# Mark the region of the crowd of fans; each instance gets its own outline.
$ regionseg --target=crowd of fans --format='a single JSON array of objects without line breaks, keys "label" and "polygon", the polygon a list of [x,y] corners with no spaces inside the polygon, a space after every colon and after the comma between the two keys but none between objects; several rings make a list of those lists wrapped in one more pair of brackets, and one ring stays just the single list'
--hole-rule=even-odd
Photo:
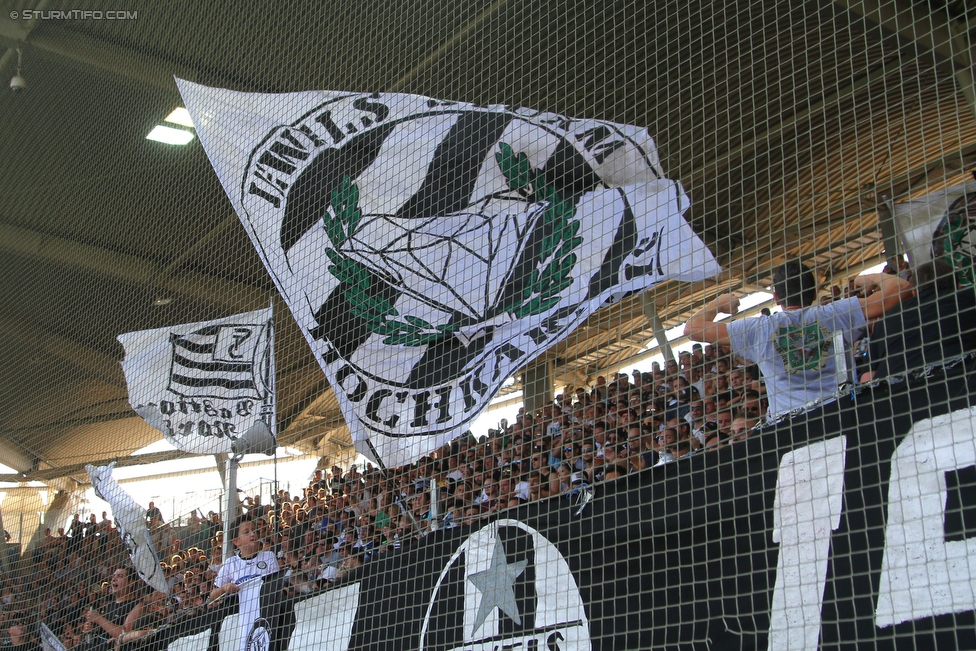
[{"label": "crowd of fans", "polygon": [[[571,388],[533,414],[521,409],[512,423],[502,421],[481,440],[469,434],[410,465],[381,472],[371,466],[317,470],[299,496],[281,490],[265,504],[260,496],[245,497],[240,506],[249,521],[247,547],[270,557],[284,572],[286,593],[300,596],[344,580],[361,565],[412,544],[430,531],[479,521],[501,510],[546,498],[577,500],[587,493],[590,485],[731,445],[751,436],[764,424],[769,404],[759,367],[733,355],[728,345],[694,345],[693,349],[650,371],[597,377],[592,388]],[[150,590],[132,571],[123,542],[107,516],[77,516],[67,530],[47,531],[17,572],[0,576],[0,625],[17,651],[38,648],[25,623],[42,621],[68,650],[113,641],[118,647],[134,641],[164,620],[205,609],[214,595],[219,595],[224,523],[217,513],[192,513],[180,528],[165,523],[158,508],[150,502],[145,518],[170,590],[168,595]],[[929,360],[928,346],[938,344],[933,360],[976,350],[976,293],[957,293],[950,277],[939,298],[927,284],[917,283],[919,306],[908,302],[879,326],[879,332],[899,331],[900,350],[918,350],[919,359]],[[919,333],[911,334],[906,314],[939,299],[946,303],[936,320],[917,318]],[[889,359],[879,340],[871,344],[875,357]],[[906,358],[903,367],[918,367],[919,361]]]},{"label": "crowd of fans", "polygon": [[[522,410],[511,424],[504,421],[485,438],[463,437],[412,465],[382,472],[370,466],[317,470],[300,496],[280,490],[268,505],[257,495],[243,498],[241,508],[251,519],[261,550],[274,552],[287,577],[288,593],[308,593],[343,579],[361,565],[412,543],[431,530],[489,517],[496,511],[553,496],[573,498],[591,484],[648,468],[701,450],[714,449],[746,437],[764,413],[763,390],[756,368],[740,366],[722,347],[698,346],[659,369],[597,378],[593,388],[568,391],[533,415]],[[222,561],[223,525],[219,513],[191,513],[179,528],[164,522],[160,510],[151,502],[145,516],[171,595],[151,591],[134,573],[118,531],[106,515],[76,516],[67,530],[47,531],[17,572],[1,577],[0,626],[25,648],[37,648],[36,639],[21,634],[26,622],[43,622],[67,649],[84,648],[110,640],[128,644],[142,632],[180,612],[205,608]]]}]

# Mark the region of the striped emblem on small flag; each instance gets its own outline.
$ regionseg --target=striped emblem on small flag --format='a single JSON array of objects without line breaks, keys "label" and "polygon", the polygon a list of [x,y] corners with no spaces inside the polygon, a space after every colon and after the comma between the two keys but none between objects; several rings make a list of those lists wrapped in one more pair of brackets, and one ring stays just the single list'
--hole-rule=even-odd
[{"label": "striped emblem on small flag", "polygon": [[168,390],[183,396],[264,400],[264,390],[260,388],[257,375],[262,351],[258,347],[261,331],[266,326],[236,324],[210,326],[185,335],[172,334],[170,338],[172,346],[172,365]]}]

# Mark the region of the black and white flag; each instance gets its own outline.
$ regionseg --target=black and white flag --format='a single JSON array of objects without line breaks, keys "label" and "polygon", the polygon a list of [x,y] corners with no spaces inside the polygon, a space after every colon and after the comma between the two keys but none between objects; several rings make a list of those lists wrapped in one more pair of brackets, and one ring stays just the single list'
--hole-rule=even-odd
[{"label": "black and white flag", "polygon": [[975,280],[973,264],[976,259],[976,239],[971,235],[976,225],[976,180],[967,183],[943,189],[915,199],[894,204],[893,210],[899,237],[913,267],[939,257],[955,266],[960,284],[973,285]]},{"label": "black and white flag", "polygon": [[105,466],[95,466],[89,463],[85,467],[92,482],[92,486],[97,496],[110,504],[115,524],[128,554],[138,574],[145,582],[156,590],[168,594],[169,588],[157,552],[154,547],[146,523],[146,509],[140,505],[117,483],[112,474],[115,462]]},{"label": "black and white flag", "polygon": [[122,363],[133,409],[150,424],[163,432],[169,442],[183,451],[199,454],[216,454],[231,451],[231,443],[259,421],[270,422],[274,411],[273,340],[271,308],[216,320],[124,334],[117,337],[125,349],[126,356]]},{"label": "black and white flag", "polygon": [[449,102],[414,95],[311,92],[276,95],[242,93],[177,82],[204,147],[245,228],[329,378],[359,451],[374,458],[369,441],[382,461],[394,467],[416,459],[466,431],[509,376],[561,340],[601,306],[668,280],[697,281],[719,273],[719,265],[682,217],[690,202],[679,183],[664,178],[654,143],[643,128],[522,109]]}]

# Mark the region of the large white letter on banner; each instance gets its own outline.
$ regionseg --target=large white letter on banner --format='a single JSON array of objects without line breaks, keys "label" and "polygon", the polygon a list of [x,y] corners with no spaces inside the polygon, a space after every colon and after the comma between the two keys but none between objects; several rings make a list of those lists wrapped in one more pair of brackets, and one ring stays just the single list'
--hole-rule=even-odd
[{"label": "large white letter on banner", "polygon": [[911,431],[898,447],[892,459],[888,498],[888,515],[885,546],[876,612],[876,625],[883,627],[921,618],[976,609],[976,539],[946,542],[944,524],[947,495],[945,473],[976,464],[976,409],[957,411],[915,423]]},{"label": "large white letter on banner", "polygon": [[831,532],[838,527],[842,510],[846,444],[846,437],[840,436],[798,449],[784,455],[780,465],[775,496],[773,541],[780,544],[771,612],[768,645],[770,651],[814,651],[818,646],[821,618],[821,610],[829,557]]}]

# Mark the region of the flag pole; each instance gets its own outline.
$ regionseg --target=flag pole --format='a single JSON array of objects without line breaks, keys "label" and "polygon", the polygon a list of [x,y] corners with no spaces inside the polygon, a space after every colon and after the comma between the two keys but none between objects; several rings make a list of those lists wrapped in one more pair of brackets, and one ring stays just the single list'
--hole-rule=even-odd
[{"label": "flag pole", "polygon": [[238,463],[233,452],[227,454],[227,458],[225,462],[225,475],[226,479],[225,488],[224,520],[223,527],[222,562],[226,563],[234,551],[229,529],[236,518],[237,480]]},{"label": "flag pole", "polygon": [[274,301],[272,297],[269,301],[270,318],[269,323],[269,348],[270,352],[269,365],[269,382],[271,389],[272,404],[269,428],[275,441],[274,468],[274,483],[272,493],[269,497],[269,506],[271,510],[273,523],[272,532],[273,540],[272,549],[277,556],[278,550],[278,539],[280,531],[280,512],[276,517],[275,510],[277,503],[279,486],[278,482],[277,429],[276,365],[276,361],[274,341]]},{"label": "flag pole", "polygon": [[[395,500],[401,511],[407,518],[418,533],[422,533],[423,529],[416,520],[412,513],[404,502],[397,488],[394,488],[394,492]],[[371,451],[378,466],[385,478],[390,479],[389,472],[368,436],[364,440]]]}]

